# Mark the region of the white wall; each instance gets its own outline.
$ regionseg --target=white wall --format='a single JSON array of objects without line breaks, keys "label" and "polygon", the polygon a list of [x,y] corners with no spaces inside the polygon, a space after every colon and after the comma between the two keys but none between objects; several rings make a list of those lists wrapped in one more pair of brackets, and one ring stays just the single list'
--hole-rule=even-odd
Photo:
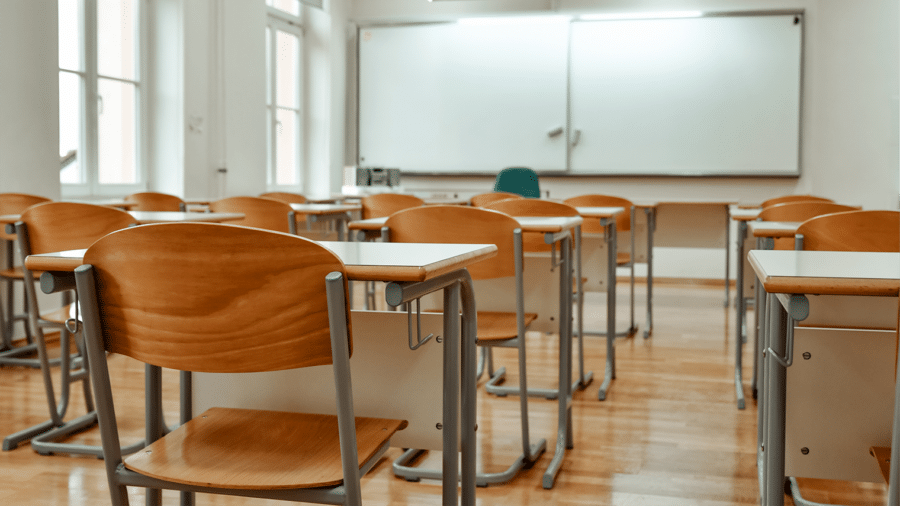
[{"label": "white wall", "polygon": [[0,192],[16,192],[37,194],[56,199],[60,197],[59,169],[58,68],[57,0],[3,0],[0,4],[0,70],[0,130],[0,179],[3,183]]},{"label": "white wall", "polygon": [[[898,47],[898,3],[894,0],[863,0],[844,2],[829,0],[738,1],[724,0],[665,0],[655,1],[597,0],[445,2],[425,2],[418,0],[354,0],[351,17],[357,24],[455,19],[460,16],[517,12],[616,12],[642,10],[753,10],[802,8],[806,10],[802,128],[802,176],[796,179],[705,178],[542,177],[542,190],[549,190],[552,198],[564,198],[589,192],[614,194],[637,199],[685,199],[712,198],[756,202],[779,194],[812,193],[868,208],[897,209],[898,179],[898,142],[900,138],[897,100],[900,77],[900,51]],[[658,276],[719,278],[723,276],[724,250],[661,250],[656,257],[655,271]],[[403,185],[406,190],[471,194],[491,189],[493,178],[453,177],[403,177]],[[355,164],[355,143],[347,149],[347,164]],[[355,95],[351,94],[347,101],[355,105]]]}]

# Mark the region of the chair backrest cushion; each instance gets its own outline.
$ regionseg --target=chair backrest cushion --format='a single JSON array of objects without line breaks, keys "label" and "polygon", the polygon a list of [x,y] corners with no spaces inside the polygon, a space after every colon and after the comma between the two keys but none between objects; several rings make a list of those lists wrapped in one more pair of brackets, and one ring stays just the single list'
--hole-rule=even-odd
[{"label": "chair backrest cushion", "polygon": [[[514,217],[569,217],[580,216],[574,207],[559,202],[537,199],[524,199],[506,199],[485,205],[483,209],[489,209],[499,211]],[[552,250],[551,245],[546,244],[543,233],[535,232],[524,232],[523,237],[523,247],[526,252],[542,252]]]},{"label": "chair backrest cushion", "polygon": [[36,254],[86,248],[105,235],[138,223],[129,213],[110,207],[91,204],[64,202],[48,202],[30,207],[22,214],[21,219],[26,225],[28,238],[28,251],[32,254]]},{"label": "chair backrest cushion", "polygon": [[770,207],[774,205],[791,202],[808,201],[833,202],[832,199],[810,195],[789,195],[785,196],[777,197],[766,200],[759,207],[764,208]]},{"label": "chair backrest cushion", "polygon": [[126,196],[124,201],[138,204],[130,209],[137,211],[150,211],[173,212],[178,212],[182,210],[183,200],[176,196],[163,193],[153,192],[140,192]]},{"label": "chair backrest cushion", "polygon": [[332,272],[344,272],[344,266],[335,254],[314,242],[297,236],[230,225],[195,223],[149,225],[123,230],[98,240],[85,254],[84,263],[93,265],[99,289],[101,323],[106,349],[161,367],[204,372],[253,372],[279,370],[332,363],[325,277]]},{"label": "chair backrest cushion", "polygon": [[[631,230],[631,210],[633,206],[632,202],[626,199],[614,196],[595,194],[589,194],[568,198],[564,202],[573,207],[622,207],[626,210],[617,216],[616,221],[616,229],[623,232]],[[583,232],[590,233],[603,233],[603,228],[597,219],[590,219],[585,221],[582,227]]]},{"label": "chair backrest cushion", "polygon": [[476,195],[470,198],[470,202],[471,206],[476,207],[484,207],[484,206],[497,201],[509,199],[518,199],[525,198],[520,195],[511,193],[501,192],[489,192]]},{"label": "chair backrest cushion", "polygon": [[479,244],[495,244],[498,248],[497,255],[468,266],[468,270],[473,279],[491,279],[515,275],[514,250],[514,230],[521,227],[515,219],[501,212],[471,207],[470,206],[427,206],[400,211],[390,216],[384,224],[390,229],[390,242],[397,242]]},{"label": "chair backrest cushion", "polygon": [[411,195],[388,193],[364,196],[361,201],[363,219],[387,217],[399,211],[406,209],[423,206],[425,201],[415,196]]},{"label": "chair backrest cushion", "polygon": [[223,212],[242,213],[246,216],[241,220],[230,221],[229,224],[258,228],[273,231],[290,233],[289,215],[292,211],[291,205],[282,201],[266,198],[243,196],[238,196],[219,200],[210,203],[210,212]]},{"label": "chair backrest cushion", "polygon": [[814,217],[802,223],[796,233],[803,236],[803,250],[836,251],[884,252],[900,252],[900,211],[886,210],[861,210],[836,213]]},{"label": "chair backrest cushion", "polygon": [[495,178],[494,192],[503,192],[514,193],[527,198],[540,198],[540,190],[538,177],[535,171],[526,167],[511,167],[501,170]]}]

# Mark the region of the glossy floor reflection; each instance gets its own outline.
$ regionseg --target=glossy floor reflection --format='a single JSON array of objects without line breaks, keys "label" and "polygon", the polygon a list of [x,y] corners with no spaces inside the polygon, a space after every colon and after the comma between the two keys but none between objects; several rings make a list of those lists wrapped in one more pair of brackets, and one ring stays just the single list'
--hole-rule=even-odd
[{"label": "glossy floor reflection", "polygon": [[[756,410],[747,388],[748,408],[742,412],[735,408],[733,386],[733,312],[722,308],[722,289],[713,285],[655,285],[653,337],[617,339],[618,374],[606,402],[596,401],[598,381],[576,394],[573,407],[575,448],[568,452],[554,490],[541,489],[541,477],[552,456],[551,452],[509,484],[477,489],[480,505],[752,505],[758,503],[756,468]],[[83,457],[39,456],[26,446],[0,455],[0,505],[108,505],[109,499],[102,460]],[[490,397],[479,388],[479,467],[492,473],[502,470],[519,454],[518,399]],[[0,431],[5,435],[46,419],[46,401],[37,371],[4,367],[0,371]],[[440,483],[434,482],[409,483],[392,475],[390,463],[401,451],[394,448],[364,481],[363,499],[369,505],[440,505]],[[143,367],[121,356],[109,357],[117,399],[125,408],[118,415],[123,442],[141,437],[143,404]],[[801,480],[806,499],[855,505],[884,503],[885,485]],[[529,334],[530,386],[556,386],[556,335]],[[546,438],[552,449],[556,427],[556,402],[537,399],[531,401],[532,438]],[[605,350],[603,338],[586,337],[586,366],[602,379]],[[586,308],[588,328],[604,328],[605,302],[602,294],[588,294]],[[177,373],[165,372],[167,420],[177,420]],[[279,502],[199,495],[197,505],[286,504]],[[509,381],[517,381],[514,354],[498,350],[495,361],[509,370]],[[620,284],[618,317],[623,324],[628,317],[626,284]],[[638,284],[636,316],[642,332],[645,286]],[[419,461],[422,466],[440,467],[440,454],[429,454]],[[74,439],[99,444],[99,431],[92,429]],[[82,396],[76,391],[70,417],[84,412]],[[132,504],[143,504],[143,490],[131,489]],[[177,504],[177,494],[166,492],[166,504]],[[745,379],[752,377],[752,361],[746,360]]]}]

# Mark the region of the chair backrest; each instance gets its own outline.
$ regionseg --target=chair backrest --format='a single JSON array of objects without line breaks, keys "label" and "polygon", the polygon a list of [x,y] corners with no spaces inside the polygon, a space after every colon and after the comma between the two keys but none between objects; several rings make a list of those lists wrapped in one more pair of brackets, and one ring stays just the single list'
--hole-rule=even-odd
[{"label": "chair backrest", "polygon": [[[597,194],[589,194],[569,198],[563,201],[567,204],[573,207],[622,207],[626,210],[617,216],[616,221],[616,227],[617,231],[631,231],[631,211],[633,204],[631,201],[620,197]],[[600,224],[599,220],[594,219],[592,220],[586,220],[582,227],[582,231],[586,233],[603,233],[603,228]]]},{"label": "chair backrest", "polygon": [[486,244],[495,244],[498,249],[497,255],[468,266],[469,273],[473,279],[491,279],[515,275],[515,246],[514,231],[520,227],[515,219],[501,212],[473,207],[451,206],[427,206],[403,210],[391,215],[384,224],[390,229],[390,242]]},{"label": "chair backrest", "polygon": [[291,223],[294,218],[294,214],[290,205],[284,202],[267,198],[244,196],[226,198],[210,203],[210,212],[222,212],[243,213],[245,217],[241,220],[230,221],[229,224],[251,227],[280,232],[291,233],[295,232],[295,226]]},{"label": "chair backrest", "polygon": [[476,195],[470,198],[470,203],[472,207],[483,207],[488,204],[501,200],[512,199],[518,199],[525,198],[520,195],[511,193],[499,192],[489,192]]},{"label": "chair backrest", "polygon": [[183,200],[177,196],[156,192],[139,192],[126,196],[124,200],[127,202],[132,202],[138,204],[130,209],[137,211],[162,211],[177,212],[185,210],[185,204]]},{"label": "chair backrest", "polygon": [[263,198],[268,198],[278,200],[290,204],[302,204],[307,202],[307,198],[301,194],[286,192],[270,192],[259,195]]},{"label": "chair backrest", "polygon": [[399,211],[406,209],[423,206],[425,201],[412,195],[389,193],[383,193],[363,197],[361,201],[363,219],[387,217]]},{"label": "chair backrest", "polygon": [[[34,195],[14,193],[0,193],[0,215],[15,214],[20,214],[26,209],[32,206],[41,203],[48,202],[52,199]],[[0,227],[0,239],[5,240],[16,240],[15,234],[7,234],[4,227]]]},{"label": "chair backrest", "polygon": [[900,211],[884,210],[862,210],[836,213],[814,217],[802,223],[797,231],[797,235],[803,235],[803,250],[834,251],[891,252],[900,252]]},{"label": "chair backrest", "polygon": [[799,222],[803,222],[814,217],[832,213],[859,210],[859,206],[850,206],[820,201],[797,201],[778,204],[765,208],[760,213],[758,218],[763,221]]},{"label": "chair backrest", "polygon": [[[181,370],[209,372],[254,372],[280,370],[332,363],[326,276],[333,272],[344,273],[343,262],[333,253],[313,241],[296,236],[230,225],[194,223],[148,225],[124,230],[104,237],[89,248],[83,262],[92,266],[97,285],[104,288],[97,293],[101,329],[106,349],[157,366]],[[348,326],[349,314],[344,281],[345,304]]]},{"label": "chair backrest", "polygon": [[138,223],[128,212],[110,207],[83,203],[59,202],[47,202],[30,207],[22,213],[21,220],[26,226],[27,238],[20,238],[24,243],[20,243],[23,254],[36,254],[87,248],[102,236]]},{"label": "chair backrest", "polygon": [[765,201],[761,204],[761,208],[766,208],[774,205],[791,202],[808,201],[835,202],[831,199],[810,195],[789,195],[772,198]]},{"label": "chair backrest", "polygon": [[[547,200],[522,198],[524,199],[507,199],[490,203],[482,208],[503,212],[514,217],[567,217],[580,216],[575,208],[566,204]],[[534,232],[524,232],[523,237],[523,250],[527,252],[537,252],[550,251],[552,247],[544,242],[544,233]]]},{"label": "chair backrest", "polygon": [[535,171],[526,167],[511,167],[501,170],[495,178],[494,192],[503,192],[514,193],[527,198],[540,198],[540,190],[538,177]]}]

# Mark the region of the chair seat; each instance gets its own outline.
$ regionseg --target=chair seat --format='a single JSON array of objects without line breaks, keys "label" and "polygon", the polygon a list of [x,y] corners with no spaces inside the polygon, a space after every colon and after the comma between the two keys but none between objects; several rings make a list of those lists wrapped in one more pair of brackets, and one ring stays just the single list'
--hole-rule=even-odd
[{"label": "chair seat", "polygon": [[[250,489],[257,490],[300,489],[338,485],[343,482],[337,416],[225,408],[212,408],[124,461],[125,467],[140,474],[177,483],[226,489]],[[357,444],[360,466],[368,461],[395,432],[407,426],[407,421],[356,417]]]},{"label": "chair seat", "polygon": [[[487,312],[477,311],[477,337],[478,341],[486,341],[503,340],[516,338],[518,334],[517,327],[516,313],[512,312]],[[524,322],[526,327],[537,318],[537,314],[527,312],[524,316]]]},{"label": "chair seat", "polygon": [[41,319],[50,322],[64,325],[67,320],[76,318],[76,306],[74,303],[66,305],[55,310],[50,311],[41,314]]},{"label": "chair seat", "polygon": [[[14,279],[19,280],[24,280],[24,274],[22,266],[16,266],[14,267],[0,270],[0,278]],[[39,277],[40,273],[34,274]]]},{"label": "chair seat", "polygon": [[618,252],[616,260],[618,266],[629,265],[631,262],[631,257],[630,253],[626,252]]}]

